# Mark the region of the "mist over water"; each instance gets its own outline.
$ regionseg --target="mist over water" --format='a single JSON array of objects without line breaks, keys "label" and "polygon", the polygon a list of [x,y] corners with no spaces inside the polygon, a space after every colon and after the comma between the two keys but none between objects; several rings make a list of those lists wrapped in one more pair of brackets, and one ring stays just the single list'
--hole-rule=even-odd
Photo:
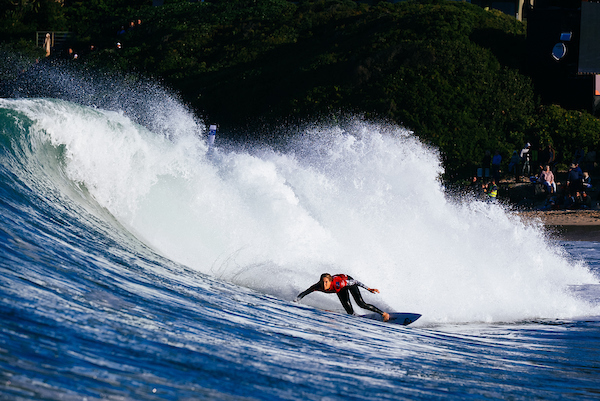
[{"label": "mist over water", "polygon": [[[540,318],[561,318],[599,313],[567,291],[569,285],[599,282],[582,263],[569,259],[555,243],[547,239],[541,225],[525,224],[506,207],[448,194],[439,179],[442,169],[438,151],[421,143],[408,131],[400,127],[370,123],[357,119],[338,126],[313,127],[296,136],[282,151],[265,146],[219,149],[209,155],[202,124],[175,100],[163,97],[160,103],[150,101],[143,114],[83,106],[60,100],[0,100],[0,107],[15,110],[33,121],[28,135],[34,154],[49,146],[56,150],[56,157],[51,168],[63,172],[69,184],[82,188],[99,207],[107,209],[125,227],[160,253],[195,270],[287,300],[317,281],[321,272],[346,273],[382,292],[378,295],[365,294],[365,300],[388,310],[419,312],[429,322],[513,321]],[[302,302],[322,308],[341,310],[336,297],[315,293]]]},{"label": "mist over water", "polygon": [[134,74],[119,74],[114,71],[103,73],[79,64],[72,65],[68,60],[45,61],[26,67],[13,61],[17,56],[13,54],[1,53],[8,60],[0,63],[0,67],[7,76],[17,76],[14,80],[2,82],[0,95],[13,98],[47,98],[58,99],[97,109],[113,111],[126,115],[128,119],[149,129],[155,134],[168,138],[200,132],[204,129],[189,108],[184,105],[178,95],[162,86],[157,81]]}]

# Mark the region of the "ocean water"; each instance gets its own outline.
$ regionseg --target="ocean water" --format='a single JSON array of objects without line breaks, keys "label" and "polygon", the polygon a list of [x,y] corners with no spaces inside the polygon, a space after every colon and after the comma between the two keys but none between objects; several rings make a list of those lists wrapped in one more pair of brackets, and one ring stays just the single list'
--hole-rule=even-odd
[{"label": "ocean water", "polygon": [[[445,189],[439,178],[442,171],[439,154],[401,127],[355,120],[339,126],[312,126],[278,149],[263,145],[218,147],[208,152],[205,126],[176,102],[166,101],[141,117],[129,110],[53,98],[0,99],[0,400],[328,400],[471,399],[600,399],[600,243],[588,241],[569,242],[553,239],[538,222],[523,222],[508,206],[483,202]],[[421,320],[407,327],[375,322],[344,314],[336,296],[316,293],[295,304],[292,298],[315,282],[322,272],[345,273],[382,292],[363,297],[384,310],[422,313]]]}]

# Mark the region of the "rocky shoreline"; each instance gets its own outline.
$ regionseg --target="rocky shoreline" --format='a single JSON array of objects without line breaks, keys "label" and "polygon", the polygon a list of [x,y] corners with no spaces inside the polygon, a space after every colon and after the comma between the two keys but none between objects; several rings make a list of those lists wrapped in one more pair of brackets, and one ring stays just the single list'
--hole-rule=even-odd
[{"label": "rocky shoreline", "polygon": [[600,241],[600,210],[553,210],[551,211],[522,211],[517,214],[524,220],[540,219],[554,238],[570,241]]},{"label": "rocky shoreline", "polygon": [[549,211],[525,211],[519,212],[520,216],[526,219],[539,218],[547,226],[598,226],[600,230],[600,210],[553,210]]}]

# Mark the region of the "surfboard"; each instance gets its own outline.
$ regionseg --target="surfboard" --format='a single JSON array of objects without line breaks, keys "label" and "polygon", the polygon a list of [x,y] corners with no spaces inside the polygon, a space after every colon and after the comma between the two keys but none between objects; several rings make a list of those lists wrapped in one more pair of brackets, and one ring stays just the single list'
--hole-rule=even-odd
[{"label": "surfboard", "polygon": [[[389,313],[390,319],[385,323],[389,323],[403,325],[409,325],[418,319],[423,315],[412,313],[397,313]],[[383,317],[377,313],[371,313],[364,315],[359,315],[359,317],[380,321],[383,321]]]}]

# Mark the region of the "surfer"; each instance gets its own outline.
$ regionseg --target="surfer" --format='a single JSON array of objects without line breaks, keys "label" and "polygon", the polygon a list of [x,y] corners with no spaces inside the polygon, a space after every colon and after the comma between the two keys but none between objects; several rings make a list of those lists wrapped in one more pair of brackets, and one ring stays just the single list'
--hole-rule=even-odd
[{"label": "surfer", "polygon": [[343,274],[332,275],[328,273],[324,273],[320,276],[320,280],[295,298],[294,302],[298,302],[307,295],[315,291],[330,293],[337,293],[338,297],[344,308],[348,314],[355,314],[350,299],[351,293],[359,307],[375,312],[382,315],[384,321],[389,321],[389,314],[372,305],[365,303],[361,295],[358,287],[362,287],[372,293],[379,293],[379,289],[373,289],[366,286],[357,280],[355,280],[350,276]]}]

